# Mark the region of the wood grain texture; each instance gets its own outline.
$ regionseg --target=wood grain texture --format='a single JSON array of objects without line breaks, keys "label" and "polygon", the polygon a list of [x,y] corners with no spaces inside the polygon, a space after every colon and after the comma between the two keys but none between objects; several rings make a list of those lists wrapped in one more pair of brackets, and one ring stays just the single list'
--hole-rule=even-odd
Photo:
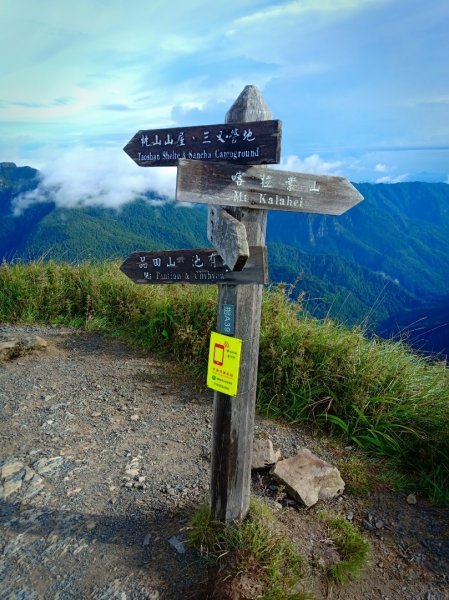
[{"label": "wood grain texture", "polygon": [[[219,292],[219,316],[223,305],[230,304],[235,306],[235,337],[243,339],[238,395],[234,398],[218,392],[214,392],[214,420],[211,473],[211,507],[214,518],[226,522],[245,517],[249,509],[252,447],[256,395],[262,292],[262,285],[237,286],[233,285],[221,285]],[[273,118],[259,92],[254,86],[247,86],[227,113],[226,122],[260,119],[264,120]],[[265,246],[266,211],[239,207],[227,210],[246,226],[248,245]]]},{"label": "wood grain texture", "polygon": [[245,265],[249,255],[249,249],[245,226],[222,208],[210,205],[208,213],[207,235],[208,239],[223,259],[226,265],[232,270],[237,271],[241,271]]},{"label": "wood grain texture", "polygon": [[135,163],[142,167],[163,166],[176,166],[179,159],[188,159],[204,161],[211,160],[233,162],[240,164],[262,164],[279,163],[282,126],[281,122],[277,120],[260,122],[221,124],[177,128],[146,130],[139,130],[123,149]]},{"label": "wood grain texture", "polygon": [[240,272],[232,271],[215,249],[203,249],[137,252],[129,255],[119,269],[136,284],[191,284],[196,285],[229,284],[247,285],[256,283],[261,284],[267,283],[268,279],[266,247],[250,247],[248,251],[244,267]]},{"label": "wood grain texture", "polygon": [[308,174],[270,169],[259,166],[249,166],[221,163],[180,160],[178,167],[176,198],[179,201],[227,206],[234,206],[335,215],[339,215],[345,212],[364,198],[347,179],[340,177]]}]

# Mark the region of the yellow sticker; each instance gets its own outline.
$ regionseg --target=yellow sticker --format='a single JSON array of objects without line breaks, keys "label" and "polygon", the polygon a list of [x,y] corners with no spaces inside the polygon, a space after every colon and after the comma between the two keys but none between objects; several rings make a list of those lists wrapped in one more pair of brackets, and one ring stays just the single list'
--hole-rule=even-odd
[{"label": "yellow sticker", "polygon": [[242,340],[214,332],[211,333],[207,378],[207,387],[231,396],[237,396]]}]

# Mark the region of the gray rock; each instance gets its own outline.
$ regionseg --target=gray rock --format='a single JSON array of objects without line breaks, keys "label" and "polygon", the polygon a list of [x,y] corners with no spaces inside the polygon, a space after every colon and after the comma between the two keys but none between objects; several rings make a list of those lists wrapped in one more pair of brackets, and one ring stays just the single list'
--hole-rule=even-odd
[{"label": "gray rock", "polygon": [[6,499],[10,496],[18,491],[22,486],[22,480],[20,479],[8,479],[8,480],[4,482],[3,486],[2,495],[2,499]]},{"label": "gray rock", "polygon": [[28,500],[32,498],[41,492],[44,488],[44,480],[36,473],[31,480],[27,488],[25,493],[23,495],[23,500]]},{"label": "gray rock", "polygon": [[345,485],[337,468],[334,467],[319,458],[306,449],[302,449],[296,456],[277,462],[270,472],[279,482],[283,484],[291,495],[309,507],[313,505],[319,500],[326,500],[334,497],[342,493]]},{"label": "gray rock", "polygon": [[26,482],[31,481],[35,474],[34,470],[27,466],[25,466],[25,471],[24,482]]},{"label": "gray rock", "polygon": [[186,550],[184,543],[176,536],[172,536],[168,541],[169,544],[180,554],[185,554]]},{"label": "gray rock", "polygon": [[0,360],[8,360],[14,357],[15,353],[16,355],[19,347],[18,340],[14,339],[10,339],[8,340],[0,341]]},{"label": "gray rock", "polygon": [[275,452],[273,446],[271,439],[267,437],[256,437],[253,442],[252,465],[252,470],[263,469],[269,467],[276,463],[280,458],[280,452],[279,450]]},{"label": "gray rock", "polygon": [[1,472],[1,476],[3,479],[7,479],[15,475],[22,470],[24,466],[23,462],[14,458],[9,459],[3,464]]},{"label": "gray rock", "polygon": [[21,345],[28,349],[34,349],[45,348],[48,346],[48,342],[44,339],[39,336],[35,335],[29,335],[20,340]]},{"label": "gray rock", "polygon": [[19,337],[10,337],[0,341],[0,360],[7,360],[19,356],[24,351],[44,348],[48,345],[46,340],[36,335],[26,335]]},{"label": "gray rock", "polygon": [[128,477],[135,478],[139,477],[139,470],[134,468],[129,468],[131,469],[127,469],[125,472]]},{"label": "gray rock", "polygon": [[44,458],[40,459],[33,464],[33,467],[38,474],[42,475],[47,474],[51,474],[61,467],[64,461],[63,456],[55,456],[57,457]]}]

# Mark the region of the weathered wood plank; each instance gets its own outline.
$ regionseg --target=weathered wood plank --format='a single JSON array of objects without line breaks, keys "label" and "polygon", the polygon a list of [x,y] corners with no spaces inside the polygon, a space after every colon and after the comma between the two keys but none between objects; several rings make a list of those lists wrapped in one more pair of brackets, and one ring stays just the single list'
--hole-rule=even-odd
[{"label": "weathered wood plank", "polygon": [[206,161],[211,160],[233,162],[240,164],[256,164],[279,163],[282,125],[278,120],[261,122],[251,122],[184,127],[138,131],[123,149],[141,167],[162,166],[176,166],[179,159],[188,159]]},{"label": "weathered wood plank", "polygon": [[[235,316],[234,336],[243,340],[238,395],[234,398],[218,392],[214,392],[214,423],[211,468],[211,507],[214,518],[226,522],[245,517],[249,508],[252,447],[256,394],[262,291],[262,285],[237,286],[233,285],[221,285],[219,289],[219,316],[217,326],[222,333],[230,333],[225,330],[226,323],[222,316],[230,306]],[[226,117],[226,122],[272,119],[272,115],[259,92],[254,86],[246,86],[229,111]],[[265,246],[266,211],[237,207],[226,210],[245,225],[249,246]]]},{"label": "weathered wood plank", "polygon": [[178,283],[199,285],[214,284],[237,284],[242,285],[267,283],[268,279],[266,251],[266,247],[251,247],[248,252],[249,256],[242,271],[238,272],[232,271],[214,249],[201,249],[162,251],[136,252],[130,255],[121,266],[120,270],[137,284],[174,284]]},{"label": "weathered wood plank", "polygon": [[272,169],[256,166],[244,166],[221,163],[180,160],[177,175],[176,199],[180,201],[228,206],[237,206],[336,215],[340,215],[364,198],[349,181],[342,177],[317,175]]},{"label": "weathered wood plank", "polygon": [[226,265],[232,270],[237,271],[241,271],[245,265],[249,255],[249,248],[247,239],[245,226],[231,215],[219,207],[214,206],[210,206],[208,213],[207,235],[208,239],[223,259]]}]

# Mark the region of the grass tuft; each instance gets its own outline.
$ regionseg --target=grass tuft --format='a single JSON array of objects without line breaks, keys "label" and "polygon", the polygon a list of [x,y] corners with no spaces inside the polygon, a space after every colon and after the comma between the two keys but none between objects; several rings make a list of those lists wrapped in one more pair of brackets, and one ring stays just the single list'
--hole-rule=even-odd
[{"label": "grass tuft", "polygon": [[311,596],[302,592],[292,592],[293,587],[305,576],[306,560],[297,553],[292,543],[283,536],[276,532],[276,523],[271,511],[263,502],[252,499],[249,513],[247,518],[226,525],[212,520],[210,508],[206,505],[201,506],[194,514],[189,524],[187,539],[188,543],[200,551],[210,563],[219,566],[218,572],[226,572],[226,579],[244,577],[246,582],[251,581],[252,588],[257,590],[257,597],[267,600],[307,600]]},{"label": "grass tuft", "polygon": [[328,527],[328,534],[342,558],[341,560],[329,568],[329,575],[339,584],[345,584],[359,577],[367,565],[370,551],[370,545],[355,528],[351,523],[340,517],[331,516],[321,511],[320,516],[326,523]]},{"label": "grass tuft", "polygon": [[350,494],[361,496],[365,496],[373,489],[376,482],[380,480],[380,475],[377,474],[377,465],[373,463],[373,459],[368,457],[366,453],[353,449],[350,454],[336,461],[336,465],[345,483],[345,491]]}]

